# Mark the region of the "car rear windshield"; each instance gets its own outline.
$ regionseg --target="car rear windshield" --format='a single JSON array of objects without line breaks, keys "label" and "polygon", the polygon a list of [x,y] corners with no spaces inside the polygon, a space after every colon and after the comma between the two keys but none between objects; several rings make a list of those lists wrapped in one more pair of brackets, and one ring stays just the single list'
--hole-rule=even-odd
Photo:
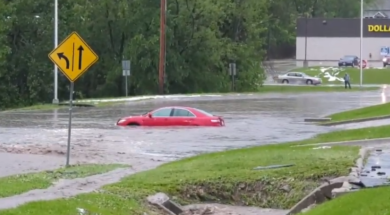
[{"label": "car rear windshield", "polygon": [[204,114],[211,117],[211,116],[215,116],[214,115],[205,111],[200,109],[194,108],[195,110]]},{"label": "car rear windshield", "polygon": [[356,57],[352,56],[345,56],[344,59],[354,59]]}]

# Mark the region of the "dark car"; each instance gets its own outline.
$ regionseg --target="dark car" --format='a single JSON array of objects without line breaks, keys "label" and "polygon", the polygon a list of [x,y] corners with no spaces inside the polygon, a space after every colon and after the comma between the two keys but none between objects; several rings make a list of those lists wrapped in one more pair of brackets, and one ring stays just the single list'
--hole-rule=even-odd
[{"label": "dark car", "polygon": [[339,60],[338,65],[339,67],[344,66],[349,66],[354,67],[359,65],[359,58],[356,56],[351,55],[347,55],[345,56]]}]

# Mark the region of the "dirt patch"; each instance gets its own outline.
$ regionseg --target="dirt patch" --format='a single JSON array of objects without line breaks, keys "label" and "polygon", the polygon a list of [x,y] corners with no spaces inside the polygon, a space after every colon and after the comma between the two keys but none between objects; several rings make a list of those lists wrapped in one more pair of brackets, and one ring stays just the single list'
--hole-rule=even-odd
[{"label": "dirt patch", "polygon": [[65,155],[67,151],[64,151],[63,147],[59,146],[56,146],[52,148],[50,147],[45,147],[38,145],[18,145],[8,146],[0,145],[0,152],[10,153],[17,154],[28,154],[47,155]]},{"label": "dirt patch", "polygon": [[22,154],[15,154],[0,152],[0,177],[4,177],[6,176],[25,173],[56,169],[62,167],[65,163],[65,157],[51,156],[38,155]]},{"label": "dirt patch", "polygon": [[267,179],[249,182],[238,182],[234,184],[228,182],[214,183],[203,183],[201,184],[184,186],[180,194],[181,199],[185,199],[181,203],[185,204],[189,202],[217,202],[225,204],[241,206],[253,205],[263,208],[279,208],[288,209],[318,186],[323,183],[323,180],[313,181],[308,180],[304,181],[298,181],[291,178],[275,178],[273,179]]},{"label": "dirt patch", "polygon": [[[143,162],[168,162],[174,159],[170,158],[153,156],[148,156],[137,154],[132,151],[128,151],[121,146],[115,147],[101,143],[72,143],[70,155],[72,164],[95,163],[117,163],[130,164],[134,167],[134,162],[138,164],[140,159]],[[48,158],[56,160],[63,159],[63,163],[65,160],[67,149],[67,144],[25,144],[23,145],[0,145],[0,153],[27,155],[41,155],[39,156],[26,156],[30,158]]]}]

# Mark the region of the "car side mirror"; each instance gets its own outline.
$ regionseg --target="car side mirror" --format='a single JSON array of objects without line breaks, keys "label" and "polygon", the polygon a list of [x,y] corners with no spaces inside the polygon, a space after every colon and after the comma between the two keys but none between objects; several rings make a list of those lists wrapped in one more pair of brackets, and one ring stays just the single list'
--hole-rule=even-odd
[{"label": "car side mirror", "polygon": [[151,118],[152,118],[152,114],[148,113],[148,117]]}]

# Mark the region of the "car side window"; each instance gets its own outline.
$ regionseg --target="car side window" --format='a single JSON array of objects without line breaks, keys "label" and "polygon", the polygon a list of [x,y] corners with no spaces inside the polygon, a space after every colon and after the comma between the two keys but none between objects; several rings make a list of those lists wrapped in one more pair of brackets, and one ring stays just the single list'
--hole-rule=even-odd
[{"label": "car side window", "polygon": [[173,108],[162,108],[164,109],[160,109],[152,113],[152,116],[155,117],[170,117],[170,116],[172,109]]},{"label": "car side window", "polygon": [[196,116],[189,111],[184,109],[174,109],[173,116],[176,117],[193,117]]},{"label": "car side window", "polygon": [[303,77],[303,75],[298,73],[296,73],[296,77]]},{"label": "car side window", "polygon": [[295,73],[288,73],[287,76],[295,76]]}]

